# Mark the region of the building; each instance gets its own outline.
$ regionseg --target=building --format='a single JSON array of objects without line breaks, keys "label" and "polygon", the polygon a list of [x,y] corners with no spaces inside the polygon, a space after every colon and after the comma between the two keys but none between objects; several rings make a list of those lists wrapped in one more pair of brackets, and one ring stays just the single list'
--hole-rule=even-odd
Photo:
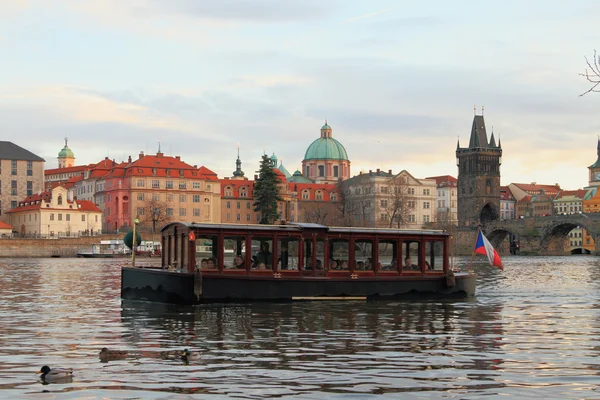
[{"label": "building", "polygon": [[457,204],[457,179],[449,175],[429,177],[424,179],[432,179],[436,181],[437,205],[436,209],[437,213],[437,220],[438,226],[455,226],[458,224],[457,211],[458,211]]},{"label": "building", "polygon": [[589,173],[589,186],[591,187],[595,187],[600,186],[600,139],[598,139],[597,148],[597,158],[596,162],[588,167]]},{"label": "building", "polygon": [[18,206],[9,211],[10,222],[21,237],[65,237],[97,234],[101,233],[102,221],[102,212],[93,202],[83,200],[79,201],[69,199],[68,190],[62,186],[58,186],[49,191],[31,195],[19,202]]},{"label": "building", "polygon": [[405,170],[397,174],[393,174],[391,170],[387,172],[378,169],[374,171],[371,170],[367,173],[362,173],[342,182],[342,197],[340,206],[343,210],[341,221],[348,226],[387,227],[418,229],[436,222],[436,181],[432,179],[417,179]]},{"label": "building", "polygon": [[581,189],[577,190],[562,190],[555,196],[553,204],[554,214],[568,214],[581,213],[583,210],[583,202],[588,190]]},{"label": "building", "polygon": [[500,220],[511,220],[516,218],[516,200],[508,186],[500,186]]},{"label": "building", "polygon": [[[216,173],[205,167],[192,166],[182,161],[179,156],[166,156],[159,150],[155,155],[146,155],[141,151],[137,160],[130,159],[111,168],[108,173],[97,179],[96,200],[104,209],[103,228],[106,232],[129,229],[136,218],[140,220],[139,229],[156,231],[166,223],[178,221],[187,222],[221,222],[221,208],[220,183]],[[97,189],[100,185],[102,190]]]},{"label": "building", "polygon": [[517,183],[512,183],[507,186],[517,201],[521,200],[523,197],[536,195],[544,193],[550,196],[556,196],[562,190],[559,184],[557,183],[553,185],[545,184],[537,184],[537,182],[533,182],[529,184]]},{"label": "building", "polygon": [[499,219],[500,213],[500,169],[502,153],[500,140],[496,146],[493,131],[488,141],[483,115],[475,115],[473,121],[469,144],[467,148],[461,148],[459,141],[457,145],[456,154],[458,170],[458,221],[459,227],[472,227],[489,220]]},{"label": "building", "polygon": [[69,168],[74,166],[75,160],[75,156],[71,149],[68,146],[68,138],[65,137],[65,144],[59,153],[57,158],[58,160],[58,168]]},{"label": "building", "polygon": [[350,162],[346,151],[343,145],[332,136],[332,128],[326,123],[321,128],[320,137],[311,143],[307,149],[302,164],[302,168],[304,176],[318,183],[336,183],[340,180],[344,180],[350,178]]},{"label": "building", "polygon": [[45,160],[25,149],[9,141],[0,141],[0,221],[8,222],[7,211],[18,206],[19,201],[28,196],[42,192],[44,181],[44,164]]}]

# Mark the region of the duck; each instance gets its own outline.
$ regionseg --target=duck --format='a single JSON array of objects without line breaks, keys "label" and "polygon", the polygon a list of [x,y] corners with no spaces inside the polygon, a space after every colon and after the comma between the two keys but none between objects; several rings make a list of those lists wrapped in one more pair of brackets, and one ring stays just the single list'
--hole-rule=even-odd
[{"label": "duck", "polygon": [[51,368],[45,364],[40,370],[37,374],[41,374],[41,379],[47,382],[54,381],[67,380],[72,378],[73,372],[72,368]]},{"label": "duck", "polygon": [[124,359],[128,357],[128,353],[126,351],[114,350],[110,350],[104,346],[99,353],[99,357],[101,361],[111,361]]},{"label": "duck", "polygon": [[160,358],[167,360],[174,360],[179,359],[183,356],[182,355],[181,351],[177,350],[173,351],[173,350],[169,351],[161,351],[160,354]]},{"label": "duck", "polygon": [[185,362],[194,361],[196,361],[200,359],[200,353],[196,352],[193,352],[186,348],[183,352],[181,356],[181,360]]}]

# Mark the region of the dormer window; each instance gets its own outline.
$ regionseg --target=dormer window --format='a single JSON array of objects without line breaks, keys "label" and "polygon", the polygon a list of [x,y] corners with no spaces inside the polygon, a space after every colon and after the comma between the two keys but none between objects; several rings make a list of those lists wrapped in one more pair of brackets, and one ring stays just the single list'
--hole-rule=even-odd
[{"label": "dormer window", "polygon": [[58,205],[62,205],[63,204],[63,200],[61,195],[59,195],[57,199],[57,203]]}]

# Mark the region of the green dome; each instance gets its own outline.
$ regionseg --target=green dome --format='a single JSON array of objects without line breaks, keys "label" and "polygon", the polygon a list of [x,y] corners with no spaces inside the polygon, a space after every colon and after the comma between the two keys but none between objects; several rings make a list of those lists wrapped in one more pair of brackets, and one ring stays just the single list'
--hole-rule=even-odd
[{"label": "green dome", "polygon": [[58,157],[63,158],[74,158],[74,154],[71,149],[65,146],[58,154]]},{"label": "green dome", "polygon": [[325,125],[323,125],[321,129],[323,130],[326,129],[331,129],[331,128],[326,122]]},{"label": "green dome", "polygon": [[335,139],[330,137],[324,138],[322,137],[315,140],[308,148],[305,154],[304,160],[348,160],[347,152],[342,144]]}]

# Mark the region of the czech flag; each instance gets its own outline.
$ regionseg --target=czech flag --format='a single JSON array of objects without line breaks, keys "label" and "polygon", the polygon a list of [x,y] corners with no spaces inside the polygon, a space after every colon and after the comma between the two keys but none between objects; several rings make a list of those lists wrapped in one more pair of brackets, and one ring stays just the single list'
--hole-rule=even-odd
[{"label": "czech flag", "polygon": [[474,253],[479,254],[486,255],[488,258],[491,265],[499,268],[503,270],[502,262],[497,252],[492,245],[488,240],[483,234],[480,229],[479,232],[475,247]]}]

